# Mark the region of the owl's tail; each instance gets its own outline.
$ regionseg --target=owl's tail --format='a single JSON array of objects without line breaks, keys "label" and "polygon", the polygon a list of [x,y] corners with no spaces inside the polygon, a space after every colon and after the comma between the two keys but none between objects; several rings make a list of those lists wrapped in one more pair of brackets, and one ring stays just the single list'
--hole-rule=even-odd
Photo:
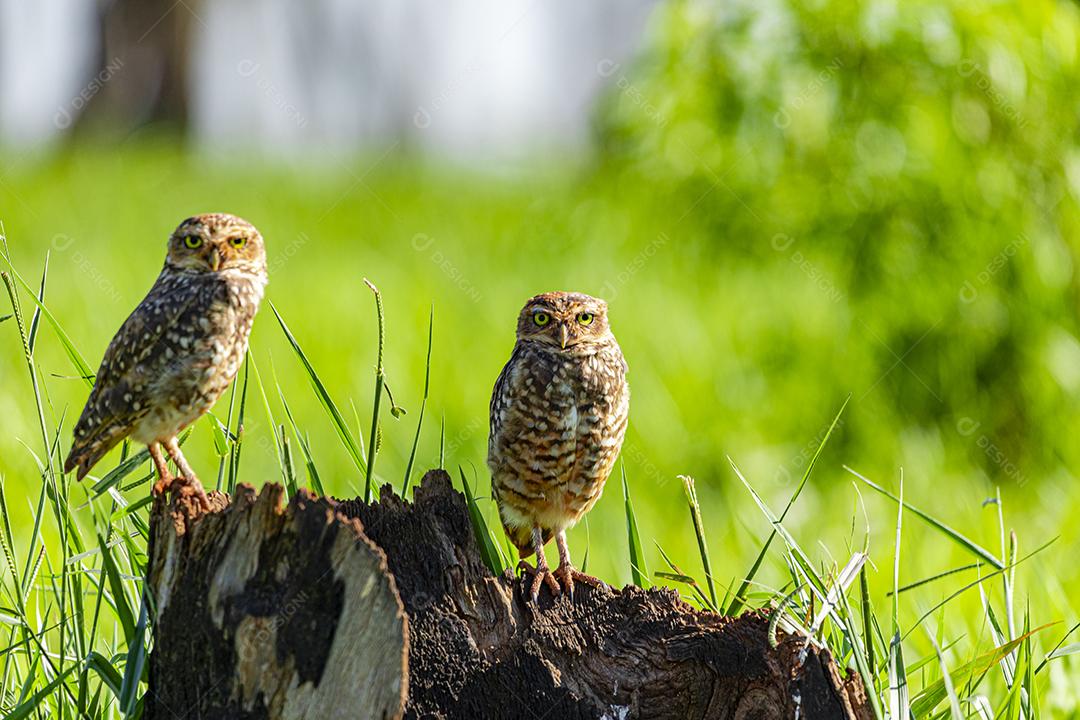
[{"label": "owl's tail", "polygon": [[98,432],[80,439],[78,434],[80,427],[76,426],[76,440],[71,449],[64,465],[64,472],[69,473],[78,468],[76,479],[81,481],[98,461],[118,444],[124,438],[124,433],[113,427],[103,428]]}]

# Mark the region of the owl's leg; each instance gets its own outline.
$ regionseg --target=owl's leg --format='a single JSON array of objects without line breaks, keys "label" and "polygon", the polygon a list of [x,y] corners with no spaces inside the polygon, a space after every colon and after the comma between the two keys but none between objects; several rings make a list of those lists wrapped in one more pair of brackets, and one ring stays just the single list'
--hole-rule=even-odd
[{"label": "owl's leg", "polygon": [[518,567],[526,574],[532,577],[530,588],[530,595],[534,604],[538,601],[540,586],[545,582],[552,591],[553,596],[557,596],[561,593],[559,585],[548,565],[544,554],[542,530],[539,526],[534,526],[532,533],[532,541],[537,560],[535,569],[522,559]]},{"label": "owl's leg", "polygon": [[560,563],[554,574],[565,588],[567,593],[573,598],[574,581],[578,580],[598,589],[605,584],[601,580],[576,570],[572,565],[565,532],[561,530],[555,537],[560,559]]},{"label": "owl's leg", "polygon": [[195,473],[181,452],[177,439],[173,437],[165,442],[165,447],[169,454],[180,470],[184,483],[180,491],[183,494],[189,494],[195,496],[204,510],[209,511],[211,507],[207,495]]},{"label": "owl's leg", "polygon": [[174,479],[174,477],[167,467],[167,463],[159,443],[155,442],[148,445],[148,451],[151,457],[157,472],[158,479],[153,488],[153,494],[157,496],[167,493]]}]

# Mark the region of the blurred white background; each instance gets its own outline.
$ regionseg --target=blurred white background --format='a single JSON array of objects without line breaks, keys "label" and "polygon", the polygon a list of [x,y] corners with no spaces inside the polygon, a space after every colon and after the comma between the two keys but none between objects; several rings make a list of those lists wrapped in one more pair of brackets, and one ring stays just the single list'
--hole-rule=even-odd
[{"label": "blurred white background", "polygon": [[[185,37],[186,130],[197,145],[258,150],[271,155],[304,156],[396,144],[465,161],[513,160],[516,154],[575,149],[587,141],[592,107],[605,79],[596,68],[603,61],[623,63],[642,45],[653,0],[461,0],[450,4],[433,0],[205,0],[165,0],[157,7],[131,12],[124,0],[94,3],[87,0],[0,0],[0,143],[23,147],[52,142],[78,122],[79,110],[93,102],[100,87],[124,86],[116,76],[138,77],[140,90],[159,86],[164,72],[149,46],[179,32]],[[123,33],[107,30],[109,14],[127,14]]]}]

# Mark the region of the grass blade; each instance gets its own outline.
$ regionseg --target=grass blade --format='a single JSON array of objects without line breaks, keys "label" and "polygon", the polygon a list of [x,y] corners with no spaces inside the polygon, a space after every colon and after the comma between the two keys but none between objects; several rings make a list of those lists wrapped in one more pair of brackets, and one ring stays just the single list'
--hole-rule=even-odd
[{"label": "grass blade", "polygon": [[877,720],[884,720],[884,714],[879,695],[875,690],[873,670],[869,664],[867,654],[863,648],[863,642],[857,631],[842,583],[838,581],[836,596],[840,606],[840,624],[844,631],[846,638],[850,642],[858,671],[862,678],[866,692]]},{"label": "grass blade", "polygon": [[285,478],[285,484],[287,492],[290,497],[296,495],[298,488],[292,456],[291,448],[285,425],[281,424],[278,429],[282,451],[282,456]]},{"label": "grass blade", "polygon": [[[1005,568],[1001,570],[997,570],[966,585],[955,591],[921,615],[912,628],[907,631],[903,636],[905,639],[930,616],[938,610],[966,591],[978,586],[987,581],[1005,572]],[[1035,550],[1018,560],[1016,564],[1018,565],[1035,556],[1056,542],[1057,538],[1054,538]]]},{"label": "grass blade", "polygon": [[87,667],[95,672],[99,677],[104,685],[119,699],[121,694],[121,687],[123,683],[123,678],[119,671],[103,656],[94,650],[87,659]]},{"label": "grass blade", "polygon": [[875,483],[851,468],[845,465],[844,469],[873,489],[896,502],[902,503],[904,508],[916,515],[957,543],[997,569],[1002,570],[1006,567],[1005,563],[987,550],[950,527],[934,518],[927,513],[906,503],[881,486]]},{"label": "grass blade", "polygon": [[812,590],[816,592],[819,599],[824,603],[828,592],[824,583],[814,568],[808,557],[795,539],[782,524],[780,519],[773,512],[745,478],[732,459],[728,456],[728,461],[736,475],[750,493],[755,502],[778,534],[784,539],[789,549],[789,554],[793,562],[806,577],[810,584]]},{"label": "grass blade", "polygon": [[[225,424],[217,423],[214,429],[215,448],[219,456],[219,463],[215,489],[221,492],[223,483],[225,482],[228,462],[231,457],[236,443],[240,439],[232,433],[237,387],[238,383],[234,381],[231,385],[226,420]],[[207,413],[212,417],[213,413]]]},{"label": "grass blade", "polygon": [[109,584],[115,610],[123,630],[125,639],[129,645],[133,641],[136,631],[136,625],[132,611],[123,587],[123,580],[112,553],[111,545],[98,533],[99,548],[103,563],[103,571]]},{"label": "grass blade", "polygon": [[361,450],[336,405],[331,398],[320,378],[278,311],[271,302],[271,307],[288,341],[307,372],[312,386],[318,398],[324,409],[330,417],[334,427],[349,455],[360,472],[366,474],[366,464]]},{"label": "grass blade", "polygon": [[960,573],[966,572],[980,568],[982,564],[977,562],[940,572],[915,582],[902,586],[895,590],[891,590],[887,594],[890,598],[895,594],[903,594],[937,581]]},{"label": "grass blade", "polygon": [[41,315],[41,308],[44,302],[47,275],[48,271],[50,254],[47,251],[45,258],[41,279],[37,296],[37,305],[32,316],[28,336],[28,346],[30,354],[33,355],[36,345],[36,341],[38,333]]},{"label": "grass blade", "polygon": [[[849,393],[833,420],[806,468],[800,481],[780,516],[779,520],[783,521],[799,496],[802,492],[824,448],[838,424],[851,398]],[[774,528],[759,552],[753,564],[727,608],[725,615],[736,615],[745,606],[745,597],[777,533]]]},{"label": "grass blade", "polygon": [[649,585],[647,578],[648,574],[643,552],[635,514],[630,495],[624,464],[621,464],[621,475],[630,559],[631,576],[634,584],[645,589]]},{"label": "grass blade", "polygon": [[1050,653],[1047,657],[1051,659],[1064,657],[1077,654],[1080,654],[1080,643],[1074,643],[1067,646],[1059,648]]},{"label": "grass blade", "polygon": [[16,271],[9,258],[0,253],[7,263],[12,275],[16,280],[32,298],[46,320],[50,324],[78,375],[83,379],[87,386],[92,388],[95,374],[83,358],[67,334],[60,325],[49,309],[38,299],[33,288]]},{"label": "grass blade", "polygon": [[239,410],[235,434],[235,439],[231,450],[228,469],[227,491],[229,495],[234,495],[239,476],[242,448],[244,440],[244,435],[248,382],[250,377],[251,359],[250,350],[245,356],[243,384],[242,382]]},{"label": "grass blade", "polygon": [[270,437],[272,438],[275,455],[282,478],[283,485],[288,483],[288,475],[284,456],[284,452],[277,429],[278,425],[273,413],[257,362],[251,357],[251,366],[254,371],[256,384],[262,404]]},{"label": "grass blade", "polygon": [[281,386],[277,381],[275,372],[275,380],[281,402],[305,460],[305,464],[310,484],[313,490],[320,496],[324,496],[325,492],[315,462],[308,438],[302,434],[294,418]]},{"label": "grass blade", "polygon": [[928,629],[927,634],[937,656],[942,673],[942,682],[944,691],[949,701],[951,714],[954,720],[961,720],[966,717],[961,708],[959,699],[956,693],[951,674],[950,674],[942,651],[937,641]]},{"label": "grass blade", "polygon": [[[60,686],[66,678],[70,674],[80,666],[74,663],[57,676],[44,687],[39,690],[13,710],[12,712],[5,717],[5,720],[22,720],[29,717],[35,711],[45,698],[52,694],[55,689]],[[31,674],[28,679],[33,677]]]},{"label": "grass blade", "polygon": [[877,664],[874,639],[875,635],[874,630],[875,620],[870,598],[866,569],[864,566],[859,574],[860,580],[860,597],[861,613],[863,621],[863,634],[866,639],[867,646],[868,662],[871,668],[876,668]]},{"label": "grass blade", "polygon": [[899,489],[900,494],[897,511],[894,552],[892,604],[892,626],[893,634],[889,647],[889,697],[890,713],[892,718],[907,719],[910,713],[910,701],[907,676],[903,655],[902,640],[899,622],[900,564],[902,543],[904,478],[901,470]]},{"label": "grass blade", "polygon": [[138,691],[146,661],[146,649],[145,638],[147,623],[147,604],[144,596],[141,605],[138,623],[129,642],[129,648],[125,665],[125,670],[119,694],[119,702],[121,710],[127,718],[136,715],[136,710],[140,697]]},{"label": "grass blade", "polygon": [[[826,619],[840,603],[840,596],[845,595],[848,589],[862,570],[868,558],[867,554],[860,552],[855,552],[836,579],[835,583],[826,596],[825,600],[816,615],[810,629],[811,634],[817,634]],[[873,667],[872,662],[869,667]]]},{"label": "grass blade", "polygon": [[709,553],[699,504],[696,492],[695,481],[691,476],[679,476],[683,484],[701,559],[703,564],[707,586],[712,609],[718,606]]},{"label": "grass blade", "polygon": [[364,498],[365,503],[370,503],[373,491],[373,479],[374,467],[379,447],[379,415],[385,379],[383,363],[384,341],[384,317],[381,292],[365,277],[364,282],[373,293],[375,297],[378,323],[377,361],[375,371],[375,383],[373,407],[367,459],[365,471]]},{"label": "grass blade", "polygon": [[901,636],[897,629],[892,638],[889,648],[889,664],[888,669],[890,718],[910,718],[910,702],[907,675],[903,655]]},{"label": "grass blade", "polygon": [[684,573],[670,558],[659,543],[654,540],[654,542],[663,559],[671,569],[671,573],[656,571],[655,576],[683,584],[688,585],[702,606],[713,612],[718,612],[717,606],[713,604],[707,595],[701,590],[700,586],[694,578]]},{"label": "grass blade", "polygon": [[463,469],[459,467],[459,472],[466,497],[468,510],[474,533],[480,547],[482,558],[494,575],[501,575],[505,569],[490,530],[475,497],[474,493],[464,474]]},{"label": "grass blade", "polygon": [[445,469],[445,413],[441,416],[440,429],[439,448],[438,461],[438,469]]},{"label": "grass blade", "polygon": [[429,395],[432,347],[433,343],[433,318],[434,306],[431,306],[429,317],[428,338],[423,396],[420,408],[416,431],[407,464],[401,494],[402,499],[406,497],[410,486],[412,472],[420,438],[427,403]]},{"label": "grass blade", "polygon": [[[949,683],[954,683],[970,675],[983,675],[1014,650],[1022,645],[1024,640],[1057,623],[1050,623],[1025,633],[1016,639],[983,654],[953,670],[949,675]],[[948,697],[945,678],[943,677],[925,688],[913,702],[911,708],[912,714],[917,718],[927,717],[940,702]],[[931,636],[931,641],[937,644]]]}]

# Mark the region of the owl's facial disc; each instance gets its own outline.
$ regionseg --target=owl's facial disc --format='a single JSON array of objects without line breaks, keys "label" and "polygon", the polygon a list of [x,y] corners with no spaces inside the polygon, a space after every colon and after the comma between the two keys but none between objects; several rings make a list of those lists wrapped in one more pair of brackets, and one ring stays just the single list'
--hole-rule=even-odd
[{"label": "owl's facial disc", "polygon": [[550,346],[561,352],[575,352],[582,347],[606,341],[610,332],[606,319],[606,304],[601,300],[585,295],[573,293],[548,293],[534,298],[527,303],[519,318],[518,329],[518,339]]},{"label": "owl's facial disc", "polygon": [[216,273],[232,269],[255,273],[264,272],[266,264],[262,238],[254,227],[240,218],[224,214],[210,214],[192,217],[184,221],[170,237],[168,263],[174,267],[191,272]]}]

